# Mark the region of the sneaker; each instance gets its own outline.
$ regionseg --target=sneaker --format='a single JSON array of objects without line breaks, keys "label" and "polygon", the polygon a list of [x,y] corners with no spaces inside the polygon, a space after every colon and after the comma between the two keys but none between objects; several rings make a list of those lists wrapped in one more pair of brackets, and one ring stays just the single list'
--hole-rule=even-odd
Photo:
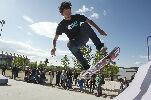
[{"label": "sneaker", "polygon": [[83,93],[85,92],[81,91],[79,92]]},{"label": "sneaker", "polygon": [[107,46],[106,48],[105,46],[101,48],[100,51],[102,54],[105,54],[107,50]]},{"label": "sneaker", "polygon": [[89,74],[83,75],[85,72],[81,74],[80,73],[80,78],[86,80],[90,79],[91,77]]}]

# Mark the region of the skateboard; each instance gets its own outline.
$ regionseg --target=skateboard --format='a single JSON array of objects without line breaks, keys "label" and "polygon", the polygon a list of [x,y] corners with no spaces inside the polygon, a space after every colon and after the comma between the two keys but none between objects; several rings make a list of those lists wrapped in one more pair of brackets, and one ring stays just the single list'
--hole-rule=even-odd
[{"label": "skateboard", "polygon": [[110,63],[114,64],[114,62],[115,58],[119,55],[120,51],[120,48],[119,47],[115,47],[111,52],[107,54],[99,61],[94,65],[92,66],[82,74],[81,75],[82,78],[87,79],[88,79],[94,74],[98,71],[99,71],[105,67],[105,65],[109,64]]}]

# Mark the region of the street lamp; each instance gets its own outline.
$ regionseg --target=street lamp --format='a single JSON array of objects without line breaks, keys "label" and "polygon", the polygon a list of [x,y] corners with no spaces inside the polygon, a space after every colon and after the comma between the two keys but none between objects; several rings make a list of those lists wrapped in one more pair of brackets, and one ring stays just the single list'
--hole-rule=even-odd
[{"label": "street lamp", "polygon": [[150,61],[149,54],[150,53],[149,50],[149,38],[151,38],[151,36],[149,36],[148,35],[147,40],[148,52],[148,61]]},{"label": "street lamp", "polygon": [[2,29],[4,24],[5,24],[5,20],[1,20],[0,23],[1,24],[0,35],[1,36]]}]

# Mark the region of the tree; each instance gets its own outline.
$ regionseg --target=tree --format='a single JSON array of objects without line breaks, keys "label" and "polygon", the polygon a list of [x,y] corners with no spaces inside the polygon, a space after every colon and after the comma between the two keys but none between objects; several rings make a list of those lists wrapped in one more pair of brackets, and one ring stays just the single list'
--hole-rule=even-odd
[{"label": "tree", "polygon": [[110,75],[112,80],[113,75],[117,74],[119,71],[119,69],[117,65],[111,65],[109,64],[105,66],[102,73],[107,77],[110,77]]},{"label": "tree", "polygon": [[46,64],[41,61],[40,62],[37,66],[38,68],[42,68],[46,67]]},{"label": "tree", "polygon": [[[91,61],[93,57],[93,54],[91,54],[92,50],[93,49],[89,46],[87,45],[82,47],[81,46],[80,50],[82,53],[84,57],[88,62],[89,65],[91,65]],[[82,68],[82,66],[78,60],[74,57],[72,59],[74,63],[74,67],[76,67],[80,69]]]},{"label": "tree", "polygon": [[14,56],[13,59],[12,64],[18,66],[16,67],[21,67],[22,68],[24,64],[24,60],[23,60],[22,56],[17,54],[19,56]]},{"label": "tree", "polygon": [[24,66],[28,66],[30,62],[30,61],[31,60],[26,57],[28,56],[24,57]]},{"label": "tree", "polygon": [[37,62],[30,62],[29,64],[30,68],[37,68],[38,66]]},{"label": "tree", "polygon": [[82,65],[80,63],[74,56],[72,59],[74,63],[74,68],[76,68],[81,69]]},{"label": "tree", "polygon": [[[113,79],[113,75],[118,73],[119,71],[118,67],[116,66],[116,62],[114,65],[109,64],[104,67],[101,71],[106,77],[112,76],[111,77],[111,79]],[[104,57],[99,51],[96,51],[93,61],[93,65],[94,65],[100,60]]]},{"label": "tree", "polygon": [[69,64],[69,60],[66,54],[61,60],[61,64],[62,64],[65,70],[68,70],[69,66],[70,62]]},{"label": "tree", "polygon": [[16,55],[15,52],[13,56],[11,53],[11,57],[13,58],[11,65],[14,66],[14,65],[21,68],[23,71],[25,68],[25,66],[29,66],[30,64],[30,60],[26,57],[28,56],[25,57],[24,55],[22,56],[18,54],[17,53],[17,57]]},{"label": "tree", "polygon": [[89,65],[91,65],[91,61],[93,57],[93,54],[91,54],[92,50],[93,49],[89,46],[87,45],[81,48],[80,49],[80,50],[82,53],[84,57],[88,62]]},{"label": "tree", "polygon": [[[94,65],[104,57],[104,55],[97,50],[95,53],[95,54],[90,53],[92,52],[92,51],[91,47],[87,45],[87,46],[80,48],[81,51],[83,55],[91,66],[91,61],[92,63],[92,65]],[[116,66],[116,62],[114,65],[109,65],[111,64],[106,65],[102,70],[100,70],[106,77],[113,76],[113,75],[118,73],[119,71],[118,67]],[[81,69],[82,65],[79,63],[75,57],[72,58],[72,59],[74,63],[74,69],[76,67]]]},{"label": "tree", "polygon": [[94,65],[103,58],[103,55],[97,50],[93,58],[93,63],[92,64]]}]

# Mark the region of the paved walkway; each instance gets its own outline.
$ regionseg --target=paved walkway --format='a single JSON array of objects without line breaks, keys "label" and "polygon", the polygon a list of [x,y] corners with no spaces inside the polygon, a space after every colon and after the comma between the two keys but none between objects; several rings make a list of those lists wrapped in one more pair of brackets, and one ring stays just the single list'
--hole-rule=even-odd
[{"label": "paved walkway", "polygon": [[48,87],[49,86],[44,86],[37,84],[28,83],[20,81],[16,81],[11,79],[9,79],[9,82],[7,86],[0,86],[0,99],[3,100],[110,100],[110,98],[96,97],[93,95],[83,93],[79,92],[70,91],[68,90],[64,90],[56,88]]}]

